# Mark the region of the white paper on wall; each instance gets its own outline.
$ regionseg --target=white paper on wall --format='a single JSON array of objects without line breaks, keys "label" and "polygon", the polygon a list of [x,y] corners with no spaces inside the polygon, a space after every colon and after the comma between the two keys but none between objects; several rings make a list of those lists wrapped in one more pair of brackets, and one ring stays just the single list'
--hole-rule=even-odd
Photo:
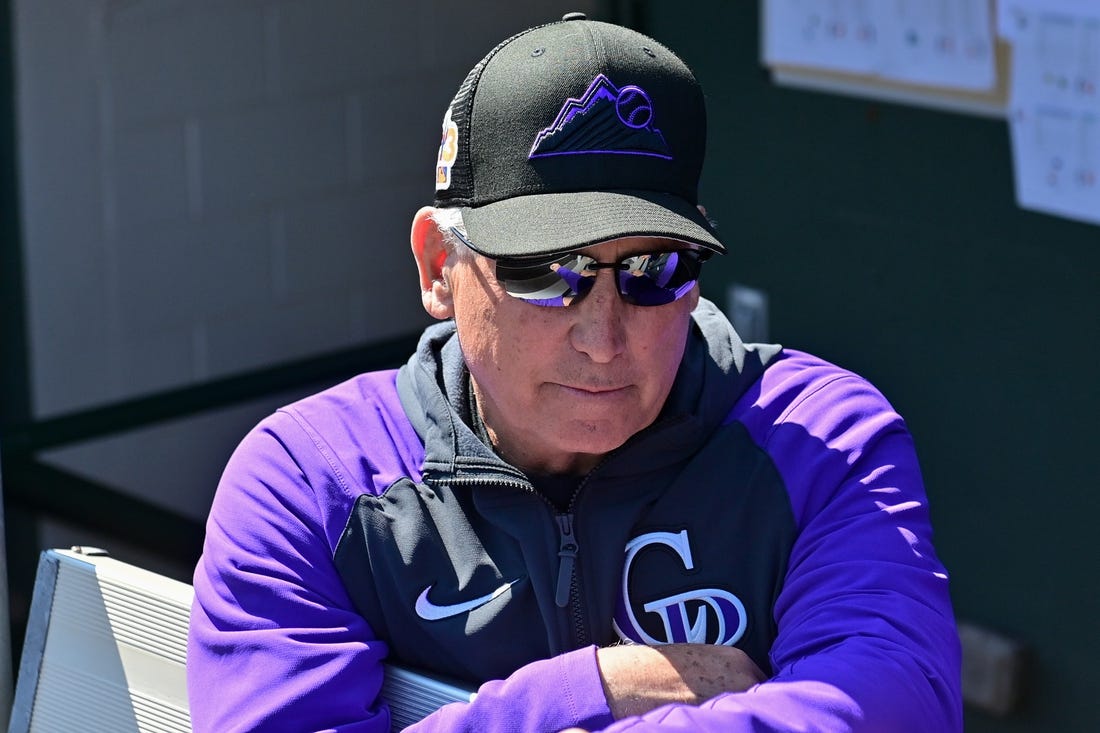
[{"label": "white paper on wall", "polygon": [[993,28],[990,0],[764,0],[764,57],[768,65],[788,65],[874,76],[909,83],[972,90],[992,89],[996,81]]},{"label": "white paper on wall", "polygon": [[1006,38],[1012,40],[1024,29],[1029,21],[1031,14],[1037,10],[1074,15],[1079,15],[1089,10],[1090,6],[1095,9],[1097,0],[995,0],[996,16],[995,22],[997,34]]},{"label": "white paper on wall", "polygon": [[1018,203],[1023,207],[1100,224],[1100,5],[1078,2],[1081,11],[1074,13],[1072,0],[1025,0],[1012,3],[1012,82],[1010,90],[1009,114]]}]

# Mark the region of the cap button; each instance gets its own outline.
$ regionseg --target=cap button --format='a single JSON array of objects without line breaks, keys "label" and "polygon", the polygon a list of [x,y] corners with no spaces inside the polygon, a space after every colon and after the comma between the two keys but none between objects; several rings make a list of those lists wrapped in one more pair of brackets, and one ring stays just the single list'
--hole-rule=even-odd
[{"label": "cap button", "polygon": [[570,12],[563,15],[562,19],[563,21],[582,20],[586,20],[587,18],[586,14],[582,12]]}]

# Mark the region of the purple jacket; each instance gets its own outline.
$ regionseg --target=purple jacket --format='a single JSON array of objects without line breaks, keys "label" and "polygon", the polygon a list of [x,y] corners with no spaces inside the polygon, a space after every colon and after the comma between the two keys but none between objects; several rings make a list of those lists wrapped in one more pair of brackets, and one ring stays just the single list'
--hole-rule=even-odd
[{"label": "purple jacket", "polygon": [[[475,702],[447,706],[414,727],[418,731],[556,731],[572,726],[611,731],[961,731],[959,651],[945,572],[932,547],[927,505],[913,445],[903,421],[866,380],[804,353],[741,344],[720,312],[703,300],[676,384],[661,416],[583,479],[566,506],[553,504],[519,471],[496,456],[469,426],[468,379],[450,323],[428,328],[417,353],[402,370],[365,374],[278,411],[247,435],[226,468],[211,511],[203,556],[197,569],[187,667],[195,731],[389,731],[388,709],[378,698],[384,658],[480,685]],[[699,706],[669,705],[638,718],[613,721],[601,685],[594,649],[623,640],[649,644],[681,641],[738,645],[773,676],[747,692],[721,694]]]}]

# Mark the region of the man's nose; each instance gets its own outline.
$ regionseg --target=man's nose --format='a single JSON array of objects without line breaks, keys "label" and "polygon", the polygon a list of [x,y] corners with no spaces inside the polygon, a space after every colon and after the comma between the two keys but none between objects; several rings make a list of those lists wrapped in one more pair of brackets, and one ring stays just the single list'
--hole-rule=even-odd
[{"label": "man's nose", "polygon": [[569,337],[571,345],[597,363],[608,363],[624,351],[626,344],[626,327],[625,320],[627,304],[621,299],[614,280],[619,274],[614,270],[603,270],[598,273],[591,289],[582,300],[569,308],[575,315],[574,322],[569,331]]}]

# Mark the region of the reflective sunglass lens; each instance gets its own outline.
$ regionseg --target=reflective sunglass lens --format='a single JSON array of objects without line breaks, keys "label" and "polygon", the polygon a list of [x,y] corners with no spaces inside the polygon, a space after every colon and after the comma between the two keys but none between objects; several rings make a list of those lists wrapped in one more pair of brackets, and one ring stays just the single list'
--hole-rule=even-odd
[{"label": "reflective sunglass lens", "polygon": [[509,295],[536,305],[561,307],[567,305],[578,296],[576,288],[582,288],[585,293],[590,286],[582,283],[576,256],[568,255],[548,258],[496,260],[496,275],[498,281]]},{"label": "reflective sunglass lens", "polygon": [[654,306],[667,304],[684,296],[695,284],[698,274],[698,262],[693,253],[677,252],[666,252],[636,256],[623,261],[624,268],[619,273],[619,291],[627,301],[641,306]]}]

